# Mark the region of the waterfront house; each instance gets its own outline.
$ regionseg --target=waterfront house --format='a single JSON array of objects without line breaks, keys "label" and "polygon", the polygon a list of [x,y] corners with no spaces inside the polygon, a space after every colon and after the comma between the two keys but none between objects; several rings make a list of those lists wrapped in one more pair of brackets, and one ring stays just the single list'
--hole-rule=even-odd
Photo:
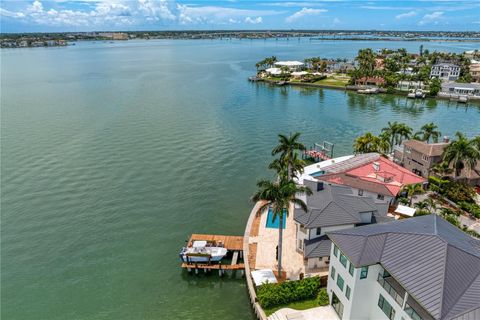
[{"label": "waterfront house", "polygon": [[341,319],[440,320],[467,320],[480,319],[480,240],[471,237],[437,215],[431,214],[387,223],[371,225],[328,233],[332,243],[327,290],[331,304]]},{"label": "waterfront house", "polygon": [[449,144],[447,138],[444,138],[444,141],[440,143],[428,143],[424,141],[414,140],[408,140],[403,142],[401,146],[396,146],[394,150],[394,161],[410,171],[427,179],[433,166],[441,162],[444,149]]},{"label": "waterfront house", "polygon": [[297,71],[301,71],[304,65],[304,63],[299,61],[279,61],[275,63],[275,65],[277,68],[286,67],[292,72]]},{"label": "waterfront house", "polygon": [[277,76],[282,74],[282,70],[279,68],[275,68],[275,67],[273,68],[267,68],[265,71],[268,75]]},{"label": "waterfront house", "polygon": [[333,184],[346,186],[350,187],[355,195],[370,197],[375,200],[383,200],[392,205],[404,186],[412,184],[425,183],[425,179],[419,176],[377,153],[367,153],[358,155],[342,162],[333,164],[322,169],[322,174],[314,177],[320,181]]},{"label": "waterfront house", "polygon": [[452,63],[437,63],[432,66],[430,74],[430,78],[437,78],[443,81],[455,81],[459,78],[460,74],[460,66],[457,65]]},{"label": "waterfront house", "polygon": [[396,90],[403,91],[417,90],[419,89],[424,90],[425,88],[424,82],[422,81],[399,81],[396,88],[398,89]]},{"label": "waterfront house", "polygon": [[[401,165],[406,169],[426,178],[431,174],[431,169],[436,165],[443,161],[443,153],[449,142],[448,138],[445,137],[442,143],[428,143],[423,141],[413,140],[407,140],[403,142],[401,146],[396,146],[394,150],[394,162]],[[465,181],[468,184],[475,186],[480,185],[480,160],[473,169],[465,168],[461,170],[460,175],[457,179]],[[453,172],[445,176],[453,178]]]},{"label": "waterfront house", "polygon": [[354,195],[350,188],[317,181],[307,180],[303,180],[304,185],[309,187],[313,192],[313,195],[303,197],[308,207],[307,213],[300,208],[295,208],[294,215],[294,219],[296,227],[296,248],[303,256],[305,263],[305,273],[311,273],[318,272],[328,268],[330,253],[331,241],[327,238],[326,233],[332,231],[354,227],[360,225],[388,221],[392,218],[387,218],[388,203],[384,201],[375,201],[371,198]]},{"label": "waterfront house", "polygon": [[469,70],[470,68],[470,74],[471,76],[473,81],[478,83],[479,81],[480,83],[480,63],[474,63],[476,64],[471,64]]},{"label": "waterfront house", "polygon": [[386,83],[385,79],[382,77],[377,76],[373,77],[362,77],[358,79],[355,80],[355,85],[367,85],[375,86],[379,87],[385,85]]},{"label": "waterfront house", "polygon": [[475,98],[476,97],[480,98],[480,83],[464,83],[451,82],[447,83],[442,83],[440,95],[447,96],[466,96]]}]

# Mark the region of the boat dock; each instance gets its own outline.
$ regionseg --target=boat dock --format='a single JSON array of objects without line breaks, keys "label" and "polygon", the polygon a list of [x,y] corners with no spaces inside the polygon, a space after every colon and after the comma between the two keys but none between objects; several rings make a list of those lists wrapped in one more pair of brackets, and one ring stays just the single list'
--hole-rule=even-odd
[{"label": "boat dock", "polygon": [[205,241],[213,243],[218,246],[223,247],[228,250],[229,254],[231,253],[232,257],[230,262],[226,263],[219,262],[217,263],[206,263],[184,262],[181,265],[182,268],[186,269],[190,272],[194,271],[197,275],[201,269],[206,273],[212,270],[218,270],[219,275],[222,276],[227,271],[241,270],[243,275],[245,267],[243,260],[243,247],[244,237],[242,236],[214,235],[208,234],[192,234],[187,243],[187,247],[191,247],[194,241]]}]

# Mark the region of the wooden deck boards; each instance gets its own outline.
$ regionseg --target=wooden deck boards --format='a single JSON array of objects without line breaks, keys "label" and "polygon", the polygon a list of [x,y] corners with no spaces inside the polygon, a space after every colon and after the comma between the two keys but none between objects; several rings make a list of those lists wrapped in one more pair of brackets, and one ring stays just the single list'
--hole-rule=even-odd
[{"label": "wooden deck boards", "polygon": [[215,241],[218,245],[218,243],[222,243],[224,247],[228,250],[233,251],[243,251],[243,237],[241,236],[214,235],[204,234],[192,234],[190,238],[188,243],[188,247],[192,246],[193,241],[202,241],[200,240],[209,241]]}]

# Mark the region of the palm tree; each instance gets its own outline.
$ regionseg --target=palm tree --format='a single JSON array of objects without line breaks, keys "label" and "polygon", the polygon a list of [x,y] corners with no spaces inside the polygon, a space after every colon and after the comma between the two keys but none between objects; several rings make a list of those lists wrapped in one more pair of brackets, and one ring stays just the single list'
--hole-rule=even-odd
[{"label": "palm tree", "polygon": [[408,139],[411,137],[413,129],[407,125],[403,123],[399,123],[401,124],[398,124],[397,133],[398,137],[397,144],[400,145],[404,139]]},{"label": "palm tree", "polygon": [[480,158],[480,150],[477,149],[476,144],[477,144],[475,138],[469,141],[461,132],[457,132],[456,135],[457,139],[451,142],[445,149],[443,155],[443,160],[449,165],[453,164],[454,172],[454,177],[457,178],[460,176],[462,169],[466,168],[471,169],[475,168],[477,162]]},{"label": "palm tree", "polygon": [[393,148],[397,139],[399,124],[398,122],[390,122],[390,120],[387,124],[387,127],[382,128],[382,132],[389,136],[390,138],[390,151],[393,151]]},{"label": "palm tree", "polygon": [[431,137],[434,143],[438,143],[438,140],[441,135],[441,131],[438,131],[438,126],[432,122],[426,124],[422,126],[420,131],[417,133],[422,135],[422,140],[427,142],[428,143],[430,141]]},{"label": "palm tree", "polygon": [[256,202],[263,201],[263,202],[256,214],[260,214],[270,207],[273,215],[271,219],[275,220],[279,217],[278,259],[278,274],[281,278],[282,264],[282,252],[283,230],[283,225],[284,213],[288,216],[290,209],[290,203],[300,206],[306,213],[308,210],[307,206],[303,200],[296,198],[297,194],[301,195],[302,194],[311,195],[312,191],[308,187],[296,185],[292,180],[280,179],[274,183],[268,180],[262,180],[257,183],[258,191],[253,195],[252,200]]},{"label": "palm tree", "polygon": [[444,178],[446,177],[453,172],[453,170],[447,162],[441,162],[432,167],[431,171],[442,178]]},{"label": "palm tree", "polygon": [[280,159],[275,159],[269,164],[268,168],[276,171],[278,175],[279,179],[283,178],[287,179],[292,178],[298,178],[297,174],[302,174],[304,170],[306,163],[305,161],[299,158],[297,153],[294,153],[292,161],[290,163],[290,172],[288,172],[288,166]]},{"label": "palm tree", "polygon": [[272,150],[272,156],[280,154],[280,160],[287,168],[287,178],[290,179],[295,175],[294,170],[296,166],[298,169],[298,157],[296,157],[296,152],[306,150],[306,148],[299,140],[301,134],[297,132],[288,136],[281,134],[278,135],[279,140],[279,144]]},{"label": "palm tree", "polygon": [[408,205],[411,206],[413,201],[413,197],[417,194],[420,194],[424,192],[424,190],[421,184],[419,183],[415,184],[406,185],[403,189],[407,194],[407,198],[409,199]]},{"label": "palm tree", "polygon": [[372,75],[375,68],[375,55],[372,49],[368,48],[367,49],[363,49],[359,50],[358,55],[356,59],[359,63],[359,70],[361,71],[362,75],[368,75],[366,76]]},{"label": "palm tree", "polygon": [[379,138],[374,135],[370,132],[366,132],[363,136],[360,136],[355,139],[353,147],[354,147],[354,152],[357,153],[362,153],[377,152],[378,150]]}]

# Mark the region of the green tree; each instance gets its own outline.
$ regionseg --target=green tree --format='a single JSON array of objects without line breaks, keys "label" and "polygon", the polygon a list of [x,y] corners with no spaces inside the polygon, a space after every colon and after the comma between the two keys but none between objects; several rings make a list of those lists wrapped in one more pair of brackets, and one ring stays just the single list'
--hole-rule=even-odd
[{"label": "green tree", "polygon": [[438,130],[438,126],[432,122],[424,125],[423,125],[418,133],[422,135],[422,140],[427,142],[427,143],[432,139],[434,143],[437,143],[441,134],[442,133]]},{"label": "green tree", "polygon": [[287,178],[290,179],[295,175],[295,167],[299,168],[298,167],[298,159],[296,155],[297,151],[302,151],[306,150],[306,146],[299,141],[301,133],[296,132],[288,136],[281,134],[278,135],[279,143],[272,151],[273,156],[279,154],[280,156],[279,160],[284,164],[287,169]]},{"label": "green tree", "polygon": [[370,76],[372,75],[375,68],[376,61],[375,60],[375,55],[372,49],[368,48],[367,49],[363,49],[359,50],[356,60],[359,62],[359,69],[363,75]]},{"label": "green tree", "polygon": [[460,176],[462,169],[466,168],[471,169],[475,168],[477,162],[480,158],[480,151],[476,147],[476,139],[469,140],[460,132],[456,132],[456,140],[452,141],[445,149],[443,155],[443,160],[449,165],[453,164],[455,178],[458,178]]},{"label": "green tree", "polygon": [[441,80],[436,78],[432,78],[429,85],[429,95],[432,96],[437,96],[441,89]]},{"label": "green tree", "polygon": [[411,206],[413,201],[414,196],[418,194],[424,193],[424,190],[421,184],[419,183],[415,184],[406,185],[403,189],[406,192],[407,196],[408,201],[409,199],[408,205]]},{"label": "green tree", "polygon": [[281,278],[282,270],[282,256],[283,234],[283,226],[284,212],[287,216],[290,212],[290,203],[297,205],[305,211],[309,211],[304,201],[295,196],[304,194],[309,195],[313,193],[308,187],[296,185],[292,180],[280,179],[272,183],[270,180],[262,180],[257,183],[258,191],[253,195],[252,200],[256,202],[262,201],[257,214],[260,214],[271,208],[272,212],[272,219],[279,219],[278,255],[278,274]]}]

